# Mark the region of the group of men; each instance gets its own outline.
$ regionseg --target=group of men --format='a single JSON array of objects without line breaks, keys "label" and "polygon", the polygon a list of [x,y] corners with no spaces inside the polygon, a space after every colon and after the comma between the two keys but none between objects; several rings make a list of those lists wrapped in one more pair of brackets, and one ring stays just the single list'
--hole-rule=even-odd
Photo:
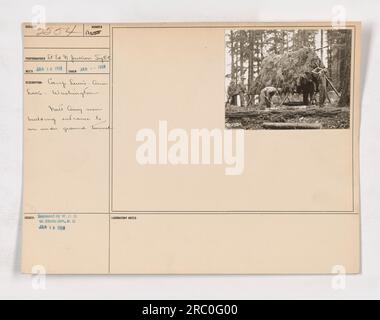
[{"label": "group of men", "polygon": [[[308,106],[312,104],[317,104],[316,97],[316,93],[319,92],[319,105],[323,106],[328,98],[327,91],[327,70],[319,67],[311,71],[307,71],[299,78],[290,91],[291,95],[297,93],[303,95],[303,104]],[[244,107],[252,104],[254,95],[247,93],[247,89],[242,79],[240,82],[231,81],[227,91],[228,97],[227,104]],[[273,106],[272,98],[276,95],[281,96],[283,100],[287,98],[283,97],[284,93],[283,89],[271,86],[267,86],[260,91],[259,102],[259,107],[262,109],[274,107]]]},{"label": "group of men", "polygon": [[[251,104],[253,95],[249,94],[247,96],[247,89],[243,81],[236,83],[235,81],[231,81],[227,91],[228,99],[227,103],[231,105],[239,106],[244,107]],[[281,89],[269,86],[261,90],[260,95],[260,108],[270,108],[273,106],[272,99],[275,94],[280,95]]]},{"label": "group of men", "polygon": [[316,97],[316,93],[319,92],[319,105],[323,106],[328,98],[327,91],[327,70],[323,68],[318,67],[311,71],[312,72],[307,71],[300,77],[299,82],[297,88],[297,92],[303,94],[303,105],[317,104]]}]

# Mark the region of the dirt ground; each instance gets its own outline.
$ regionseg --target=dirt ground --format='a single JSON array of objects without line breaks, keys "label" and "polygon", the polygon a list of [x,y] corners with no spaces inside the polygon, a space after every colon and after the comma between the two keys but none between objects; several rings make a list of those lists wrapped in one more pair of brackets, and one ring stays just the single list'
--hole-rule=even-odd
[{"label": "dirt ground", "polygon": [[349,108],[339,108],[335,105],[327,105],[323,107],[313,106],[299,106],[295,107],[285,106],[263,110],[254,107],[246,108],[248,107],[226,106],[226,127],[231,129],[236,128],[252,130],[264,129],[263,124],[268,122],[275,123],[297,123],[320,124],[322,125],[322,129],[348,129],[350,126],[350,112]]}]

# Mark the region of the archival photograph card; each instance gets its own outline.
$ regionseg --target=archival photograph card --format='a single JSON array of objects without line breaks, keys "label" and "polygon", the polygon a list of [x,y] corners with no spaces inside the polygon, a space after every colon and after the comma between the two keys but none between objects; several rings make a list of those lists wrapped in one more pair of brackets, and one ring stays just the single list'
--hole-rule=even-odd
[{"label": "archival photograph card", "polygon": [[252,23],[50,24],[42,25],[26,23],[22,26],[24,35],[24,167],[22,272],[32,274],[37,267],[49,274],[331,274],[343,270],[347,273],[360,273],[359,131],[360,117],[360,22],[350,22],[340,26],[314,21],[310,23]]}]

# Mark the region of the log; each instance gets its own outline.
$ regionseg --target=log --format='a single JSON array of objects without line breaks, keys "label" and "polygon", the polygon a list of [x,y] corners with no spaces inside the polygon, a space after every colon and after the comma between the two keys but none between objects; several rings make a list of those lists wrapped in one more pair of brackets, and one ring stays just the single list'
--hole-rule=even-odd
[{"label": "log", "polygon": [[272,123],[268,122],[263,124],[263,128],[268,129],[286,130],[295,129],[322,129],[322,124],[316,123]]},{"label": "log", "polygon": [[290,101],[285,103],[282,105],[289,106],[304,106],[304,105],[303,101]]},{"label": "log", "polygon": [[233,112],[226,111],[225,116],[228,118],[256,117],[262,115],[275,115],[273,114],[281,115],[289,117],[298,116],[306,116],[304,117],[313,116],[328,117],[339,114],[346,111],[341,108],[316,108],[308,107],[303,109],[299,109],[291,107],[287,108],[279,109],[256,110],[241,112],[243,111]]}]

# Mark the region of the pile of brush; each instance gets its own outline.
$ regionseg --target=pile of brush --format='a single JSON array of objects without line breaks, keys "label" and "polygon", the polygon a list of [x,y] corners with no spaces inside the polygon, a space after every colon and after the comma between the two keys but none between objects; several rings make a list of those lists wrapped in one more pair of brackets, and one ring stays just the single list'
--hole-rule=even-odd
[{"label": "pile of brush", "polygon": [[293,52],[286,53],[279,55],[274,54],[267,57],[262,61],[260,72],[253,85],[251,92],[258,95],[262,89],[266,87],[271,86],[278,88],[281,88],[285,91],[289,91],[294,90],[301,76],[303,76],[306,72],[310,72],[318,67],[322,67],[323,65],[315,50],[308,48],[303,48]]}]

